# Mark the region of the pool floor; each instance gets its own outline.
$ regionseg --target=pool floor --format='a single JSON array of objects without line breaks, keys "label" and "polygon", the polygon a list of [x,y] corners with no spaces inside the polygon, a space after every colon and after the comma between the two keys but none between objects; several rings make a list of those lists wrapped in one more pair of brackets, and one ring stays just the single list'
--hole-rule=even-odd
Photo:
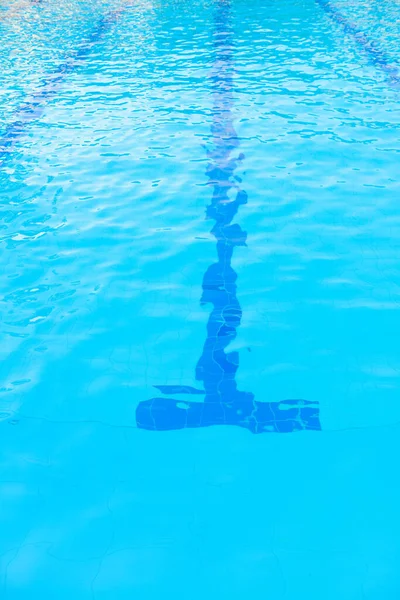
[{"label": "pool floor", "polygon": [[399,360],[400,151],[398,43],[400,8],[396,0],[254,0],[172,0],[13,1],[0,8],[0,90],[1,315],[0,380],[0,598],[6,600],[162,600],[224,600],[398,600],[400,592],[400,517],[400,488],[395,475],[400,443]]}]

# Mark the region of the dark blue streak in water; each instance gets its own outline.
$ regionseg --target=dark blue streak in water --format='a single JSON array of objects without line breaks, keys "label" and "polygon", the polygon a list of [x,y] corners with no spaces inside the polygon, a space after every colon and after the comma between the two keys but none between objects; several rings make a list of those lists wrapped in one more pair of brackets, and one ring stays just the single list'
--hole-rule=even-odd
[{"label": "dark blue streak in water", "polygon": [[373,41],[369,40],[363,31],[353,23],[347,20],[345,16],[341,13],[339,9],[334,6],[330,0],[316,0],[317,4],[336,22],[341,25],[345,32],[353,37],[358,45],[360,45],[367,54],[374,65],[384,71],[388,75],[390,83],[398,85],[400,82],[400,71],[398,67],[392,64],[391,60],[387,54],[381,49],[375,45]]},{"label": "dark blue streak in water", "polygon": [[214,71],[211,79],[214,95],[212,132],[214,148],[209,154],[210,163],[206,172],[213,190],[212,202],[207,209],[207,217],[215,222],[212,232],[217,241],[217,262],[211,265],[204,275],[202,301],[213,305],[207,327],[207,336],[203,351],[196,368],[196,379],[203,382],[204,391],[186,386],[155,386],[164,394],[204,394],[204,401],[185,401],[162,397],[158,397],[142,402],[138,405],[136,416],[138,428],[158,431],[204,427],[216,425],[234,425],[246,428],[254,433],[271,432],[290,432],[307,429],[320,430],[318,405],[302,400],[289,400],[273,403],[255,401],[252,393],[238,390],[235,378],[239,363],[238,352],[226,352],[226,348],[235,339],[242,315],[242,310],[236,294],[237,275],[232,266],[231,261],[235,247],[245,245],[247,235],[238,224],[232,223],[240,207],[248,202],[247,193],[238,187],[239,179],[234,176],[235,168],[245,157],[241,154],[234,159],[230,156],[239,145],[239,139],[234,128],[232,115],[233,69],[232,52],[233,48],[232,31],[230,24],[230,0],[218,1],[215,17],[215,31],[214,35],[215,55]]},{"label": "dark blue streak in water", "polygon": [[79,66],[80,62],[88,56],[94,46],[103,36],[114,22],[121,10],[116,10],[109,13],[100,19],[88,38],[78,46],[78,48],[41,83],[39,90],[35,93],[30,101],[23,104],[14,114],[14,119],[7,127],[0,137],[0,164],[4,162],[13,150],[16,143],[25,133],[27,128],[31,122],[37,120],[42,116],[47,104],[58,92],[65,78]]}]

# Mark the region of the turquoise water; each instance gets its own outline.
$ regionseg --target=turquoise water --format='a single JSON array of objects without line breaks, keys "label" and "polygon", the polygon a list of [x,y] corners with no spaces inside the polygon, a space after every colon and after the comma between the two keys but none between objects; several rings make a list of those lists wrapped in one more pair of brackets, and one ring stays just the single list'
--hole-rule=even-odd
[{"label": "turquoise water", "polygon": [[44,0],[7,13],[8,1],[0,13],[1,346],[0,381],[0,597],[6,600],[77,600],[174,599],[394,600],[399,597],[400,488],[396,476],[400,425],[399,380],[399,120],[398,41],[400,8],[395,1],[289,0],[210,0],[193,3],[176,0],[57,2]]}]

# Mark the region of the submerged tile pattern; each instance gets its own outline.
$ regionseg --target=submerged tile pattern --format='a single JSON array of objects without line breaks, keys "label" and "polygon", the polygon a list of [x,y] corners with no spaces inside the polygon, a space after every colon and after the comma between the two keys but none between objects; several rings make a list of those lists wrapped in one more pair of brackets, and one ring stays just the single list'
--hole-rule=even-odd
[{"label": "submerged tile pattern", "polygon": [[355,23],[347,19],[335,5],[329,0],[316,0],[317,3],[329,16],[333,20],[343,28],[345,33],[353,37],[356,42],[364,51],[374,66],[383,70],[388,79],[389,83],[398,86],[400,83],[400,71],[383,49],[378,46],[374,41],[370,40],[361,28]]},{"label": "submerged tile pattern", "polygon": [[215,59],[213,72],[210,78],[213,92],[213,114],[212,133],[214,148],[209,154],[210,162],[207,169],[209,184],[213,191],[212,200],[207,209],[207,218],[215,222],[212,232],[217,241],[218,260],[207,269],[203,279],[201,302],[213,305],[208,322],[206,342],[196,368],[196,380],[203,382],[204,389],[199,390],[182,386],[155,386],[164,394],[204,394],[204,402],[184,402],[172,398],[158,397],[140,403],[137,409],[137,423],[140,428],[159,431],[203,427],[215,425],[236,425],[247,429],[254,433],[275,432],[284,433],[307,429],[320,430],[319,411],[317,403],[296,399],[273,403],[256,401],[252,393],[238,390],[235,378],[239,363],[238,351],[225,351],[235,338],[241,321],[242,311],[237,295],[237,275],[231,264],[234,248],[246,244],[247,233],[233,221],[240,207],[248,202],[247,193],[240,187],[241,181],[235,174],[236,167],[246,158],[242,153],[232,156],[240,144],[233,122],[232,110],[233,102],[233,33],[230,21],[231,1],[220,0],[216,6],[214,39]]},{"label": "submerged tile pattern", "polygon": [[31,100],[25,102],[16,112],[13,120],[7,127],[0,137],[0,165],[4,163],[8,156],[14,149],[16,143],[24,135],[29,124],[38,119],[42,116],[48,102],[59,92],[60,86],[68,75],[75,70],[90,53],[94,45],[98,43],[116,20],[123,9],[120,8],[109,12],[100,18],[96,26],[92,31],[89,37],[81,42],[73,53],[65,58],[64,62],[58,65],[58,67],[44,79],[38,91],[34,93]]}]

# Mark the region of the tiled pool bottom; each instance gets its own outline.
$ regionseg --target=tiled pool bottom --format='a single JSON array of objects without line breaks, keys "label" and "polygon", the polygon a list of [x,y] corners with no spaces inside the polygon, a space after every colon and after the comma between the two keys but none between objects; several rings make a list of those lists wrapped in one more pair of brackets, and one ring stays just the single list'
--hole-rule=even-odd
[{"label": "tiled pool bottom", "polygon": [[399,487],[393,473],[398,454],[400,413],[397,396],[398,364],[397,353],[398,101],[395,45],[398,7],[393,3],[263,2],[217,1],[192,4],[142,1],[135,3],[52,4],[45,1],[11,22],[1,22],[4,107],[0,108],[3,270],[1,383],[0,550],[1,597],[10,600],[69,598],[85,599],[252,598],[376,600],[398,598]]}]

